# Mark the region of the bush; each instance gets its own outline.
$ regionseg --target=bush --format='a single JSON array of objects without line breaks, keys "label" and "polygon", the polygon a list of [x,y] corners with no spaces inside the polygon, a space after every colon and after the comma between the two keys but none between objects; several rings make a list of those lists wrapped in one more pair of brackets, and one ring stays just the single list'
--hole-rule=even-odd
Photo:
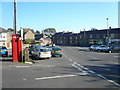
[{"label": "bush", "polygon": [[35,41],[31,41],[27,40],[28,41],[24,41],[23,44],[31,44],[35,43]]}]

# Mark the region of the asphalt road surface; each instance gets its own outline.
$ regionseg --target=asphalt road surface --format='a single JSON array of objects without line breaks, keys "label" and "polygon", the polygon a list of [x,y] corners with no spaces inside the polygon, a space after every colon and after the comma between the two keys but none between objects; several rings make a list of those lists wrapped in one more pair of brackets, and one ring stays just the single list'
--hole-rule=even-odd
[{"label": "asphalt road surface", "polygon": [[120,64],[118,63],[119,57],[118,53],[110,53],[96,52],[92,52],[87,49],[88,48],[74,47],[68,47],[62,46],[63,53],[64,53],[62,57],[53,57],[49,59],[42,59],[36,60],[36,63],[34,64],[29,64],[15,63],[11,62],[11,57],[6,57],[0,58],[0,63],[2,63],[2,67],[0,67],[2,70],[2,87],[5,88],[116,88],[120,87],[120,81],[119,83],[120,77],[120,73],[118,72],[120,67]]}]

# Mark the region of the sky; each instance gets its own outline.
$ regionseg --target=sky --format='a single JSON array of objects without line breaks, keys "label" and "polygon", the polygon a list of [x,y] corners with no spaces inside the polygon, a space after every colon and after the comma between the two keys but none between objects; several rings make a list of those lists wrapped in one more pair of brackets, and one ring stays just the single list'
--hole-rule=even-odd
[{"label": "sky", "polygon": [[[34,31],[39,30],[40,32],[45,29],[48,28],[55,28],[57,32],[66,31],[79,32],[84,30],[85,29],[86,31],[92,29],[90,28],[102,29],[106,29],[107,27],[107,22],[106,18],[108,18],[108,26],[114,28],[118,28],[118,2],[17,2],[17,30],[20,30],[20,27],[25,28],[30,28],[34,30]],[[2,17],[2,21],[0,24],[0,26],[6,29],[11,28],[13,28],[13,2],[1,2],[0,5],[1,14],[0,17]],[[1,9],[2,7],[2,10]]]}]

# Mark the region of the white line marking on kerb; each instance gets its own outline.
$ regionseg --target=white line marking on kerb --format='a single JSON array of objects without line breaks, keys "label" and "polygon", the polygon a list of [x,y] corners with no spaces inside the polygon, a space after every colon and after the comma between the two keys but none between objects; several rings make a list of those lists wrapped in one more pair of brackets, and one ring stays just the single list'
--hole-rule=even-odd
[{"label": "white line marking on kerb", "polygon": [[86,75],[86,73],[75,73],[77,74],[73,74],[69,75],[71,74],[67,75],[61,75],[49,77],[36,78],[34,79],[36,80],[40,80],[51,79],[64,78],[74,77],[77,76],[82,75]]}]

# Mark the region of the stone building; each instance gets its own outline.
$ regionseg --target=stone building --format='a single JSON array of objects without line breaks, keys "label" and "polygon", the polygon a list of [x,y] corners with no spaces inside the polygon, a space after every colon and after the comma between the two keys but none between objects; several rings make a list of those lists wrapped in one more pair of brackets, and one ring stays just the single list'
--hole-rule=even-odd
[{"label": "stone building", "polygon": [[59,45],[65,45],[80,46],[89,46],[95,44],[99,45],[104,44],[120,44],[120,28],[111,28],[107,29],[97,30],[81,31],[80,33],[64,32],[59,32],[53,35],[52,41],[56,44]]}]

